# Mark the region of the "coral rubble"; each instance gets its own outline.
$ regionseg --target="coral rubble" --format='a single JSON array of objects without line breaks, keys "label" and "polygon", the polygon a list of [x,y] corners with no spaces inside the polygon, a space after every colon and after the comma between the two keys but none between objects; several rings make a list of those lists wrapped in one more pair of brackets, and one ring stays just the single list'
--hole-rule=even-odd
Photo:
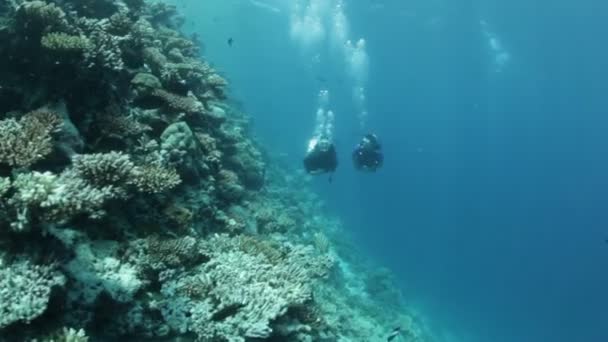
[{"label": "coral rubble", "polygon": [[[143,340],[147,339],[213,341],[379,341],[396,321],[408,321],[409,341],[423,341],[419,324],[398,305],[382,311],[370,295],[397,303],[399,295],[385,273],[368,272],[370,267],[343,257],[351,251],[340,225],[322,216],[313,194],[306,190],[306,177],[276,166],[249,135],[246,116],[226,99],[226,81],[201,58],[196,44],[181,34],[175,8],[160,2],[150,3],[139,0],[13,0],[0,3],[0,238],[0,341],[36,341]],[[354,272],[354,266],[367,269]]]}]

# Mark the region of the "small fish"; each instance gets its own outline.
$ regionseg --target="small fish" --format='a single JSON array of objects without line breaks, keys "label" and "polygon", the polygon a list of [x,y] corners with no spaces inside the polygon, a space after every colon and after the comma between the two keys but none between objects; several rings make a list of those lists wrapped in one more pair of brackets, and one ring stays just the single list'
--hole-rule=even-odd
[{"label": "small fish", "polygon": [[388,335],[387,341],[391,341],[396,338],[396,337],[401,335],[401,327],[396,327],[396,329],[395,327],[389,336]]},{"label": "small fish", "polygon": [[317,75],[316,80],[321,83],[326,83],[327,81],[327,79],[322,76],[318,76]]},{"label": "small fish", "polygon": [[234,41],[232,37],[231,37],[229,38],[228,38],[227,42],[230,47],[233,45]]}]

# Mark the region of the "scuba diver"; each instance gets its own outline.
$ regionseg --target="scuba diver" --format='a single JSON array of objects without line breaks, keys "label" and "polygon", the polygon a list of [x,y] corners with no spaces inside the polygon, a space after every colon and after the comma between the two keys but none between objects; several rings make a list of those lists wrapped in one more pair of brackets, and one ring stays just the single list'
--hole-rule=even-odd
[{"label": "scuba diver", "polygon": [[[303,161],[307,173],[315,175],[326,173],[333,173],[336,169],[338,164],[336,150],[335,146],[332,140],[333,132],[334,113],[326,108],[328,101],[329,94],[327,90],[321,90],[319,93],[319,107],[316,113],[316,118],[315,129],[312,137],[309,142],[307,151]],[[329,182],[333,181],[330,175]]]},{"label": "scuba diver", "polygon": [[337,167],[337,156],[335,147],[331,140],[321,137],[323,138],[314,138],[310,140],[307,152],[303,161],[306,171],[310,174],[333,173]]},{"label": "scuba diver", "polygon": [[374,172],[383,165],[383,155],[381,149],[381,145],[376,135],[374,134],[366,134],[358,144],[353,152],[353,160],[355,168],[359,170]]}]

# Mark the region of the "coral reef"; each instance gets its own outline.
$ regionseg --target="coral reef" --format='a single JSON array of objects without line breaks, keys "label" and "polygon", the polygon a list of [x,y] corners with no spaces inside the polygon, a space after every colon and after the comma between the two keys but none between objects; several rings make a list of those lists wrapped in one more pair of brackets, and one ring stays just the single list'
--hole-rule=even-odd
[{"label": "coral reef", "polygon": [[0,163],[4,163],[12,166],[26,167],[31,165],[48,155],[52,150],[53,146],[51,133],[57,129],[60,123],[55,114],[41,111],[35,111],[25,115],[18,121],[12,118],[8,118],[0,121]]},{"label": "coral reef", "polygon": [[89,339],[83,329],[76,330],[72,328],[68,328],[64,327],[57,335],[49,339],[48,342],[88,342]]},{"label": "coral reef", "polygon": [[[176,274],[163,284],[161,291],[166,295],[160,309],[167,322],[176,322],[171,328],[178,331],[193,331],[200,340],[216,340],[245,341],[245,338],[267,338],[272,334],[271,322],[286,313],[288,308],[306,303],[312,299],[312,283],[315,277],[325,274],[332,263],[322,258],[315,257],[311,250],[300,247],[291,248],[285,247],[286,250],[270,252],[264,248],[250,246],[240,238],[230,238],[225,235],[218,235],[204,242],[201,247],[209,261],[185,274]],[[250,241],[257,245],[255,239]]]},{"label": "coral reef", "polygon": [[54,271],[52,265],[33,265],[26,259],[16,261],[8,265],[3,265],[0,268],[0,304],[0,329],[16,322],[22,322],[29,323],[45,311],[50,298],[53,287],[60,286],[65,283],[64,277],[60,274]]},{"label": "coral reef", "polygon": [[41,46],[49,50],[61,52],[84,52],[89,48],[90,44],[89,40],[83,36],[71,35],[65,33],[59,32],[52,32],[44,35],[41,39]]},{"label": "coral reef", "polygon": [[[174,6],[140,0],[19,0],[0,2],[0,176],[0,341],[177,340],[212,341],[370,341],[383,339],[395,323],[407,321],[408,341],[421,341],[425,338],[420,319],[408,313],[389,275],[366,262],[347,257],[354,250],[340,224],[322,215],[321,200],[309,191],[306,177],[272,159],[250,135],[249,117],[226,97],[227,82],[199,54],[198,45],[179,32],[181,21]],[[380,300],[394,303],[388,307],[377,304]]]}]

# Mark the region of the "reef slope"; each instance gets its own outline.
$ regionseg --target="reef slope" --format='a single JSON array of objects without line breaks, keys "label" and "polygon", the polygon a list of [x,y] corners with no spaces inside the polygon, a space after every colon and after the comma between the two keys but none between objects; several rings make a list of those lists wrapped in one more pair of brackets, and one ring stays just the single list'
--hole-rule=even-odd
[{"label": "reef slope", "polygon": [[199,43],[182,35],[174,6],[137,0],[84,0],[30,1],[8,0],[0,2],[0,258],[0,341],[146,341],[383,341],[396,323],[404,327],[404,337],[411,342],[424,340],[420,321],[407,311],[389,273],[360,258],[338,221],[325,216],[317,198],[308,189],[307,177],[273,160],[249,134],[249,117],[226,97],[227,82],[199,55]]}]

